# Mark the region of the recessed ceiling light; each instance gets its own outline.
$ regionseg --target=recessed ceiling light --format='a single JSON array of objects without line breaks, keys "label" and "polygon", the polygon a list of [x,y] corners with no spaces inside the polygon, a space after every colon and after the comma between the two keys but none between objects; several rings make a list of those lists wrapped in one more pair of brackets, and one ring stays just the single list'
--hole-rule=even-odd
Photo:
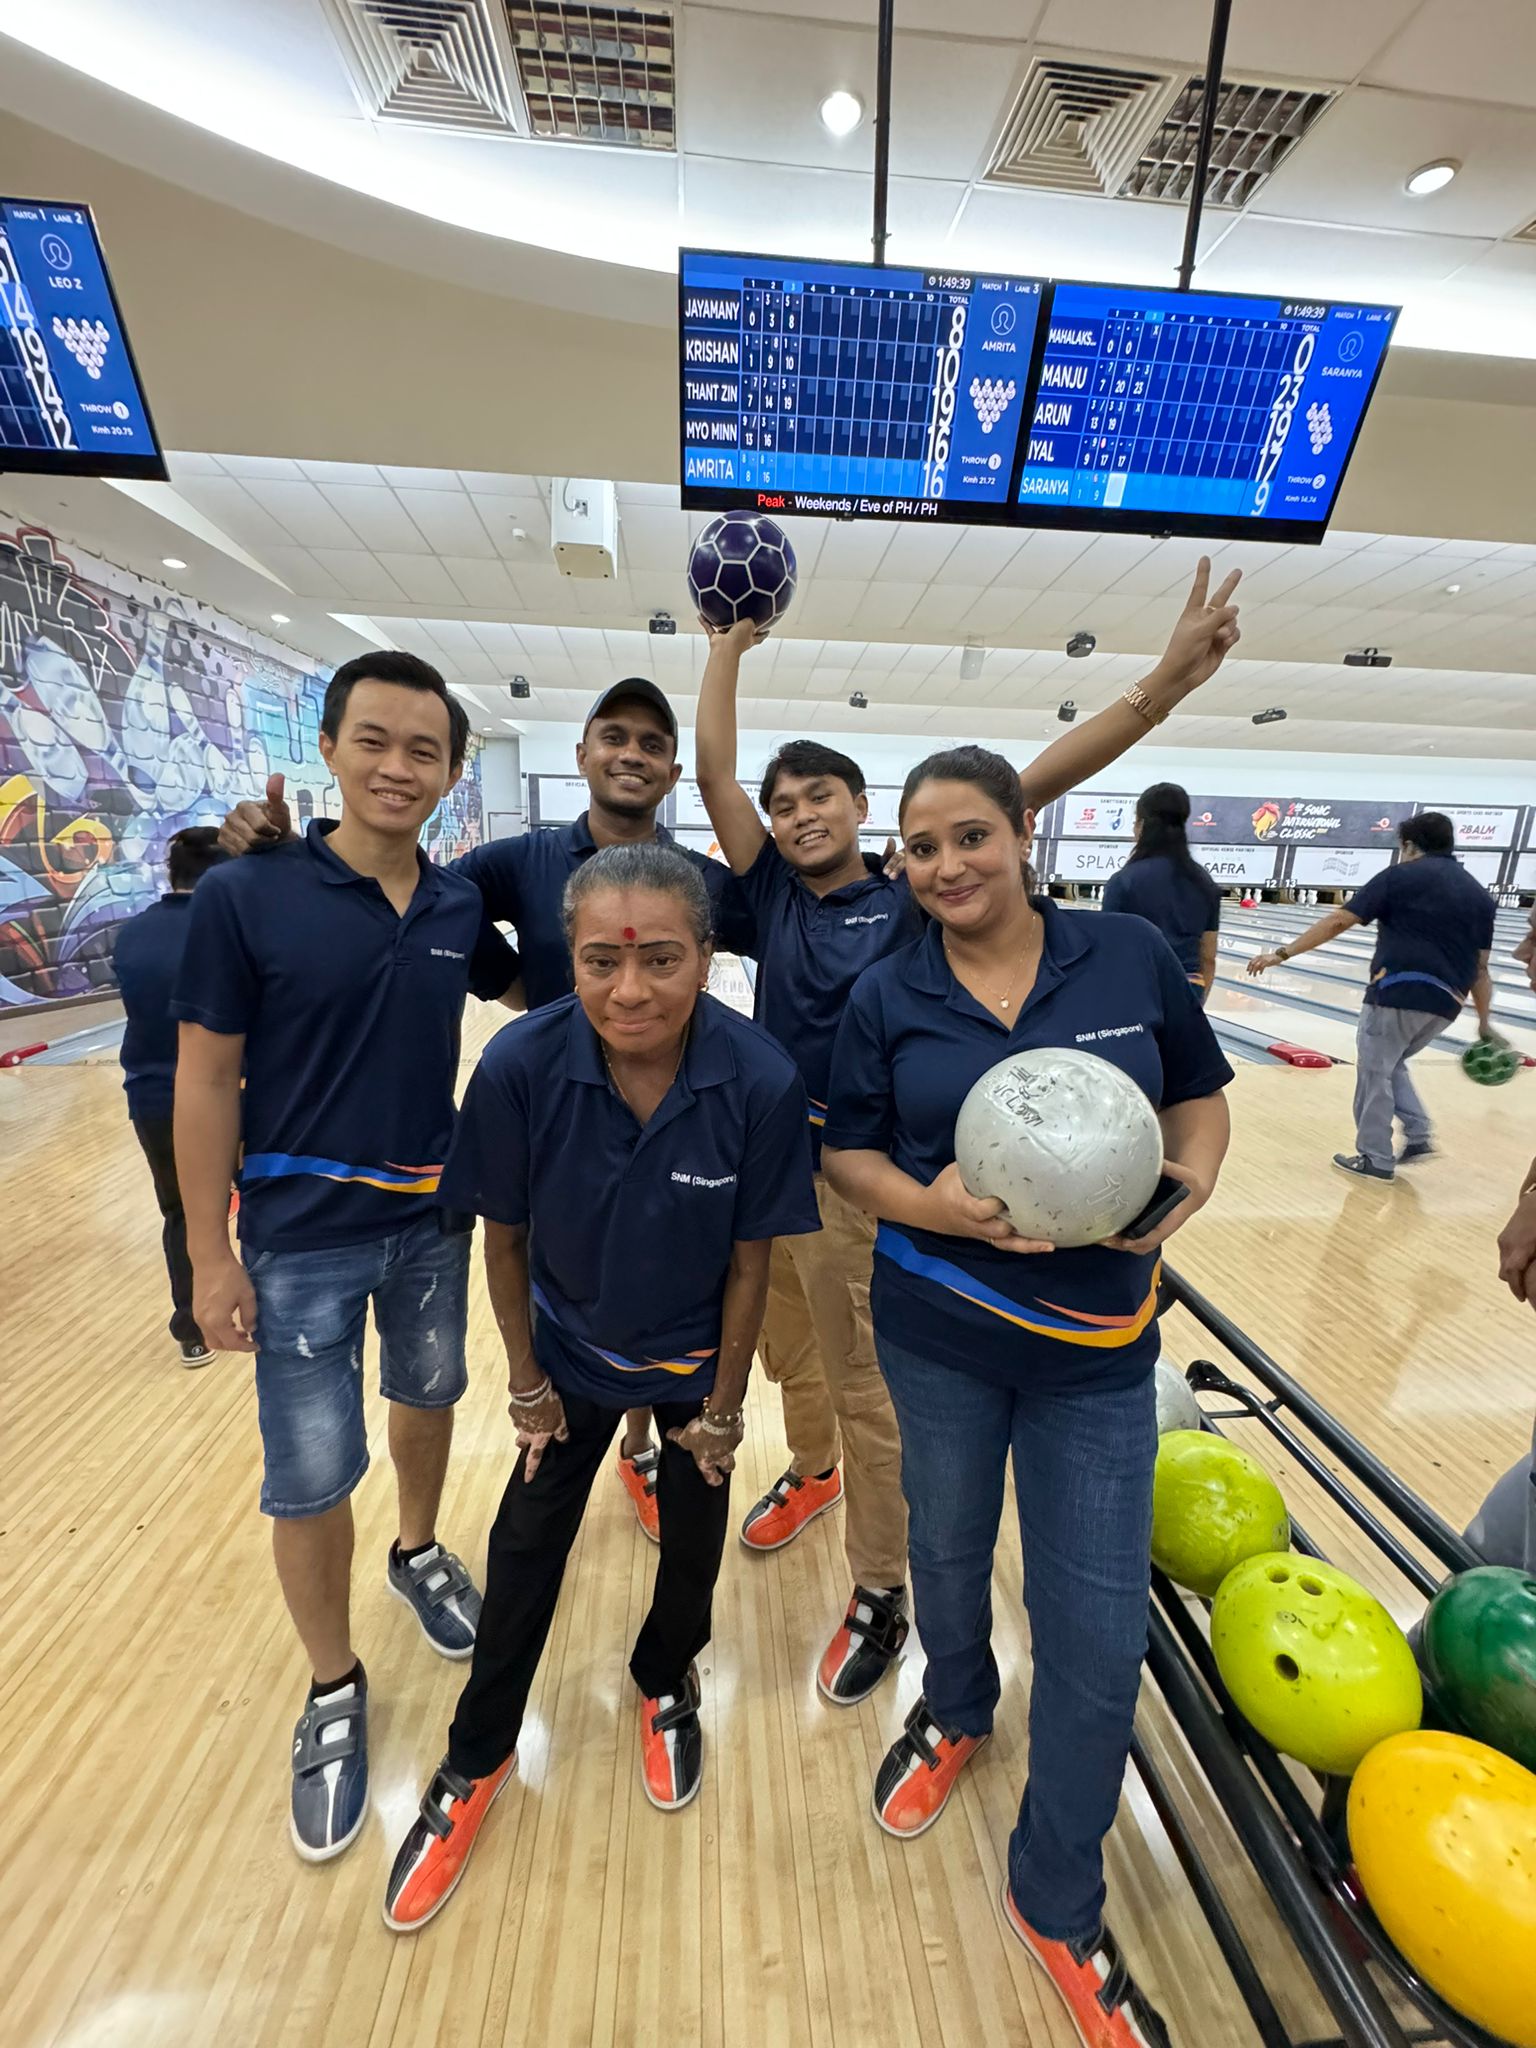
[{"label": "recessed ceiling light", "polygon": [[161,564],[168,569],[179,571],[186,569],[188,565],[185,560],[175,557],[164,557]]},{"label": "recessed ceiling light", "polygon": [[1444,594],[1452,595],[1459,594],[1462,589],[1462,585],[1458,581],[1444,586]]},{"label": "recessed ceiling light", "polygon": [[864,110],[863,101],[856,95],[841,88],[829,94],[821,103],[819,113],[824,126],[835,136],[841,138],[851,134],[862,121]]},{"label": "recessed ceiling light", "polygon": [[290,622],[289,615],[283,614],[279,612],[275,612],[270,615],[272,623],[279,625],[285,625]]},{"label": "recessed ceiling light", "polygon": [[1460,161],[1452,159],[1438,159],[1419,167],[1405,180],[1405,189],[1410,196],[1420,197],[1430,195],[1443,189],[1455,178],[1461,167]]}]

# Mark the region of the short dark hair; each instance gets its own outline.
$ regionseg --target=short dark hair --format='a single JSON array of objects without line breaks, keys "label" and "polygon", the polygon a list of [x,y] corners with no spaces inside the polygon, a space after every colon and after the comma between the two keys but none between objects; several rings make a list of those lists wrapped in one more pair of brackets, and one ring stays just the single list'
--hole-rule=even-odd
[{"label": "short dark hair", "polygon": [[778,777],[782,774],[804,777],[822,776],[842,780],[855,798],[865,793],[866,784],[862,771],[852,759],[834,749],[812,740],[801,739],[788,742],[778,749],[767,764],[759,793],[759,807],[766,812],[769,808]]},{"label": "short dark hair", "polygon": [[447,707],[450,732],[450,766],[461,767],[466,755],[470,728],[467,712],[448,689],[439,671],[420,657],[398,650],[380,650],[355,657],[334,671],[326,689],[319,730],[334,742],[339,736],[344,711],[353,688],[360,682],[373,681],[409,688],[437,696]]},{"label": "short dark hair", "polygon": [[173,892],[189,892],[212,867],[220,864],[230,857],[219,845],[219,830],[213,826],[192,826],[177,831],[168,842],[166,860],[168,881]]},{"label": "short dark hair", "polygon": [[674,897],[686,911],[697,945],[707,947],[712,937],[712,905],[700,870],[675,847],[652,841],[604,846],[575,869],[564,887],[562,909],[567,946],[573,946],[576,921],[581,902],[604,888],[639,888]]},{"label": "short dark hair", "polygon": [[917,790],[927,782],[938,780],[963,782],[974,785],[1004,813],[1013,829],[1022,836],[1025,830],[1025,806],[1018,772],[1004,756],[978,745],[967,745],[931,754],[911,770],[905,782],[900,803],[899,819]]},{"label": "short dark hair", "polygon": [[1442,813],[1427,811],[1411,816],[1399,826],[1398,838],[1404,847],[1413,846],[1423,854],[1449,854],[1453,852],[1455,843],[1454,827],[1450,818]]}]

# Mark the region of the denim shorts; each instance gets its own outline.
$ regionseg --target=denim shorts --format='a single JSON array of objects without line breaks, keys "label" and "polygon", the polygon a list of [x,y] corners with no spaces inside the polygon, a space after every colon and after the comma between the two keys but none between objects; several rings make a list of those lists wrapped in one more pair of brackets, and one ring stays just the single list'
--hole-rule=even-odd
[{"label": "denim shorts", "polygon": [[321,1515],[350,1495],[369,1465],[363,1382],[363,1349],[369,1300],[380,1337],[380,1391],[384,1399],[419,1409],[452,1406],[466,1388],[465,1346],[471,1234],[434,1212],[396,1234],[356,1244],[301,1250],[244,1249],[243,1256],[257,1296],[256,1380],[264,1462],[260,1511],[277,1519]]}]

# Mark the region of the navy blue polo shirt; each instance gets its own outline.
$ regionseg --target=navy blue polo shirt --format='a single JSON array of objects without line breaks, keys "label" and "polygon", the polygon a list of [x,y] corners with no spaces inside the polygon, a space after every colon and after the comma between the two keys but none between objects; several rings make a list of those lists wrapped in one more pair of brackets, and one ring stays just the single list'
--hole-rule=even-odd
[{"label": "navy blue polo shirt", "polygon": [[359,1243],[401,1231],[431,1211],[452,1131],[463,1006],[470,986],[505,985],[506,947],[472,886],[418,854],[419,884],[403,916],[397,913],[375,880],[358,874],[328,849],[330,821],[315,820],[304,835],[256,858],[232,861],[207,874],[194,893],[188,938],[172,1014],[220,1033],[245,1035],[239,1233],[252,1248],[282,1250]]},{"label": "navy blue polo shirt", "polygon": [[813,1232],[818,1226],[801,1083],[789,1058],[756,1026],[706,994],[699,997],[678,1077],[643,1128],[608,1079],[601,1042],[574,995],[507,1025],[485,1049],[471,1079],[440,1189],[443,1201],[505,1225],[528,1225],[538,1357],[561,1388],[619,1408],[701,1399],[713,1386],[725,1285],[734,1243]]},{"label": "navy blue polo shirt", "polygon": [[1367,881],[1351,898],[1346,909],[1363,924],[1376,923],[1378,930],[1365,1002],[1456,1018],[1477,975],[1481,953],[1493,946],[1495,907],[1490,893],[1448,855],[1426,855],[1388,867]]},{"label": "navy blue polo shirt", "polygon": [[1165,854],[1150,854],[1143,858],[1132,858],[1104,887],[1103,908],[1110,912],[1140,916],[1162,933],[1188,977],[1197,977],[1201,971],[1201,944],[1204,934],[1220,930],[1221,890],[1202,869],[1193,874]]},{"label": "navy blue polo shirt", "polygon": [[120,1053],[129,1114],[133,1120],[154,1120],[172,1115],[179,1026],[170,1006],[187,938],[192,894],[165,893],[157,904],[117,926],[112,964],[127,1017]]},{"label": "navy blue polo shirt", "polygon": [[[479,845],[452,864],[452,871],[469,879],[480,891],[491,919],[513,925],[528,1010],[538,1009],[571,993],[574,984],[562,913],[565,884],[573,872],[597,851],[585,813],[573,824],[539,829]],[[755,957],[756,928],[739,886],[728,867],[693,848],[677,845],[663,827],[656,827],[656,842],[673,847],[701,871],[712,903],[716,940],[724,950]]]},{"label": "navy blue polo shirt", "polygon": [[[1066,912],[1042,900],[1043,951],[1034,986],[1010,1028],[984,1009],[951,974],[936,924],[916,944],[868,971],[856,986],[838,1035],[825,1143],[841,1150],[877,1150],[925,1186],[953,1161],[955,1122],[968,1091],[985,1072],[1011,1053],[1048,1046],[1091,1051],[1127,1072],[1159,1109],[1218,1092],[1233,1076],[1193,990],[1165,941],[1139,918]],[[1155,1309],[1157,1257],[1092,1246],[1035,1255],[1012,1254],[980,1241],[879,1222],[871,1299],[876,1332],[947,1367],[1004,1386],[1130,1385],[1151,1369],[1158,1349]]]},{"label": "navy blue polo shirt", "polygon": [[806,1087],[817,1162],[826,1115],[833,1047],[851,989],[863,971],[916,938],[924,923],[904,875],[892,880],[880,867],[862,879],[819,897],[787,862],[770,836],[740,882],[758,923],[758,966],[753,1015],[796,1060]]}]

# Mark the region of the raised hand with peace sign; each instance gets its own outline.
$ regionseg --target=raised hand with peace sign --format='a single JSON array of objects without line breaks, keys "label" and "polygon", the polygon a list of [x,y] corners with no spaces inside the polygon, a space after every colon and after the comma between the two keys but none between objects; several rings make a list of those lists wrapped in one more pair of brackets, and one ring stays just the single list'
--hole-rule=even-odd
[{"label": "raised hand with peace sign", "polygon": [[1163,656],[1142,686],[1159,709],[1166,709],[1209,679],[1241,637],[1238,608],[1231,600],[1243,573],[1235,568],[1224,579],[1213,596],[1209,594],[1212,565],[1209,557],[1200,558],[1185,605],[1174,627]]}]

